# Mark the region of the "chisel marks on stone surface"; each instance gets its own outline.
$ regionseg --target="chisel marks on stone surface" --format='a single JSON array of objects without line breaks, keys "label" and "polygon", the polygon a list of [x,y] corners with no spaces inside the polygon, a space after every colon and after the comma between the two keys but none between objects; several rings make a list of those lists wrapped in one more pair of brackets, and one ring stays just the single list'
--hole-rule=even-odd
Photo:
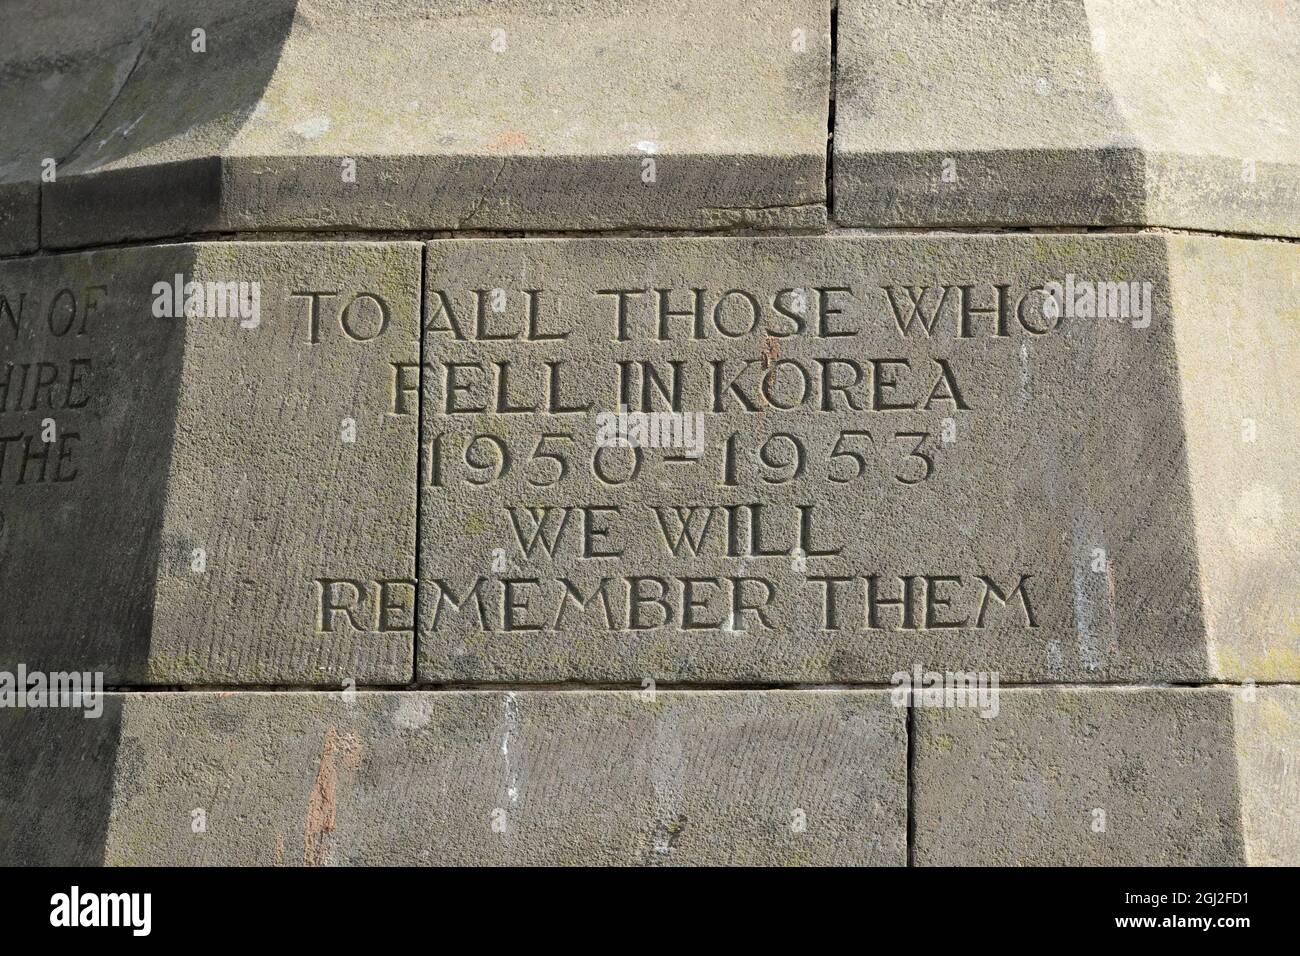
[{"label": "chisel marks on stone surface", "polygon": [[678,811],[684,802],[683,774],[685,767],[685,752],[680,730],[675,721],[660,719],[655,722],[654,748],[651,757],[651,779],[655,809],[655,819],[652,831],[652,854],[650,860],[669,856],[685,829],[687,817]]}]

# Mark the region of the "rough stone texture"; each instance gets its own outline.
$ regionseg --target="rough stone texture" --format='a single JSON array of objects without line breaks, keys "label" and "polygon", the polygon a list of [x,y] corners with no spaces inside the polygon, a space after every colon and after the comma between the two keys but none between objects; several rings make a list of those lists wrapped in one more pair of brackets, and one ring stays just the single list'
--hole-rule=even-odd
[{"label": "rough stone texture", "polygon": [[[1299,857],[1295,808],[1300,799],[1295,768],[1300,691],[1293,687],[1260,687],[1248,703],[1241,688],[1163,688],[1019,689],[1002,691],[999,716],[987,720],[971,709],[918,709],[915,716],[913,811],[916,822],[915,860],[922,865],[1214,865],[1295,862]],[[1094,830],[1097,809],[1105,810],[1104,833]]]},{"label": "rough stone texture", "polygon": [[[652,698],[638,692],[361,692],[350,701],[335,693],[114,694],[103,719],[85,720],[66,711],[0,711],[0,862],[66,862],[66,855],[102,853],[104,862],[118,864],[902,864],[905,858],[906,772],[905,714],[882,692],[661,692]],[[47,787],[60,802],[59,828],[43,810]],[[30,771],[15,755],[38,755],[41,775]],[[193,833],[193,810],[206,814],[206,833]],[[23,733],[19,749],[10,746],[12,733]]]},{"label": "rough stone texture", "polygon": [[[552,0],[96,0],[7,0],[0,21],[0,864],[748,864],[1300,864],[1300,476],[1296,398],[1300,268],[1300,237],[1300,4],[1295,0],[952,0]],[[896,707],[878,683],[914,669],[978,671],[1003,683],[996,711]],[[179,281],[258,284],[259,316],[159,317],[156,285]],[[11,674],[99,672],[111,687],[101,715],[22,706]],[[701,453],[606,447],[619,408],[687,413]],[[838,9],[837,90],[831,90],[832,9]],[[1128,311],[1095,317],[1082,291]],[[1066,287],[1063,317],[1042,292],[1053,281]],[[1169,230],[1265,235],[1249,241]]]},{"label": "rough stone texture", "polygon": [[82,145],[125,82],[141,49],[149,20],[158,4],[153,0],[104,0],[95,4],[95,16],[85,16],[85,5],[74,0],[10,0],[0,6],[0,116],[4,132],[0,148],[0,256],[27,252],[38,246],[39,186],[45,160],[55,160],[54,175],[72,152]]},{"label": "rough stone texture", "polygon": [[1242,803],[1242,828],[1249,865],[1300,865],[1300,686],[1258,687],[1253,693],[1239,692],[1233,695],[1233,721]]},{"label": "rough stone texture", "polygon": [[[297,244],[171,245],[0,262],[0,595],[0,660],[46,671],[103,671],[108,683],[271,683],[408,682],[412,673],[416,416],[392,414],[392,363],[417,359],[420,250],[416,244]],[[259,283],[259,325],[237,317],[155,318],[155,282],[171,284],[179,273],[186,281]],[[354,580],[330,592],[357,587],[354,615],[321,615],[321,578]],[[311,291],[335,293],[319,300],[318,344],[311,343]],[[347,338],[339,318],[345,306],[352,331],[366,342]],[[382,298],[389,318],[383,334],[376,300]],[[387,611],[378,609],[380,580],[385,585]],[[346,419],[355,423],[355,441],[345,441]]]},{"label": "rough stone texture", "polygon": [[[1293,603],[1297,585],[1296,427],[1279,398],[1294,391],[1295,246],[1148,237],[817,238],[437,241],[426,246],[419,659],[422,680],[883,681],[914,666],[998,671],[1006,681],[1197,681],[1221,674],[1275,680],[1300,677]],[[632,448],[597,448],[598,413],[643,406],[639,372],[621,397],[618,364],[645,360],[665,384],[680,361],[681,411],[704,413],[702,457],[682,462],[683,449],[641,449],[641,469],[631,481]],[[1048,281],[1150,283],[1150,312],[1128,318],[1045,317],[1041,287]],[[865,605],[873,574],[879,600],[910,596],[911,610],[881,604],[873,623]],[[1242,451],[1241,415],[1258,418],[1260,442]],[[668,341],[657,340],[659,294],[670,310]],[[670,553],[685,520],[700,545]],[[625,335],[618,341],[617,290],[627,290]],[[693,289],[701,290],[703,336],[694,335]],[[804,446],[802,470],[790,480],[794,438]],[[654,384],[648,408],[669,407]],[[910,312],[914,295],[930,328]]]},{"label": "rough stone texture", "polygon": [[1175,325],[1188,464],[1193,501],[1203,609],[1212,674],[1228,680],[1294,681],[1300,678],[1300,562],[1300,423],[1294,413],[1300,357],[1300,246],[1270,242],[1169,237],[1168,250],[1174,315],[1190,319]]},{"label": "rough stone texture", "polygon": [[834,173],[835,218],[843,224],[894,226],[1139,224],[1300,236],[1300,70],[1300,7],[1291,0],[1253,0],[1229,5],[1205,0],[1133,4],[1119,0],[963,0],[936,5],[910,0],[844,0],[839,4]]},{"label": "rough stone texture", "polygon": [[[128,81],[45,197],[44,240],[52,247],[235,230],[406,229],[584,229],[630,227],[820,226],[825,223],[825,164],[829,86],[829,7],[814,0],[730,0],[724,5],[672,0],[657,5],[652,18],[633,0],[477,3],[466,0],[389,0],[360,7],[344,0],[247,0],[215,6],[206,0],[170,3],[156,16],[147,45]],[[206,53],[193,53],[193,29],[205,29]],[[355,182],[344,180],[344,160],[355,160]],[[652,184],[643,179],[650,158],[655,166]]]},{"label": "rough stone texture", "polygon": [[38,218],[38,189],[34,183],[14,182],[0,182],[0,255],[15,254],[30,251],[37,246]]}]

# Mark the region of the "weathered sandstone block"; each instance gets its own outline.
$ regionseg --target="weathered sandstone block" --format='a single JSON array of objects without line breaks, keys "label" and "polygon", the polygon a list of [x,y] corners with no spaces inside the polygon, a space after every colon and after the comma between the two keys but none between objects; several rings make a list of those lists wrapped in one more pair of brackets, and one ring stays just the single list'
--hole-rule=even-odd
[{"label": "weathered sandstone block", "polygon": [[[413,654],[416,418],[392,413],[392,365],[418,357],[419,248],[416,244],[245,244],[163,246],[23,259],[0,264],[0,659],[42,671],[103,671],[108,683],[317,683],[409,681]],[[335,595],[355,593],[351,615],[323,614]]]},{"label": "weathered sandstone block", "polygon": [[132,864],[680,864],[904,863],[906,775],[905,715],[881,692],[664,692],[607,692],[170,693],[111,695],[104,719],[88,721],[69,711],[0,711],[0,861]]},{"label": "weathered sandstone block", "polygon": [[1165,865],[1294,864],[1300,857],[1300,796],[1296,742],[1300,729],[1300,688],[1263,686],[1244,688],[1092,688],[1003,690],[997,718],[984,719],[974,710],[919,710],[915,716],[913,814],[917,822],[915,860],[922,865]]}]

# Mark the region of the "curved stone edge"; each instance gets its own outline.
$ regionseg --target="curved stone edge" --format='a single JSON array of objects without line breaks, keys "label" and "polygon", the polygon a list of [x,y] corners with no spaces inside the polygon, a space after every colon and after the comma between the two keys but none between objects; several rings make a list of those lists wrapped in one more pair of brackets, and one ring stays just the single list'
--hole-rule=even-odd
[{"label": "curved stone edge", "polygon": [[852,864],[903,865],[906,840],[906,715],[881,692],[535,692],[189,693],[111,694],[99,720],[71,711],[0,711],[0,860],[7,864],[98,863],[121,865]]},{"label": "curved stone edge", "polygon": [[20,255],[40,247],[40,195],[43,184],[55,182],[65,163],[86,141],[129,79],[141,53],[160,4],[158,0],[105,0],[96,4],[92,15],[74,0],[12,0],[0,6],[0,35],[6,39],[0,54],[0,116],[5,136],[0,146],[0,256]]}]

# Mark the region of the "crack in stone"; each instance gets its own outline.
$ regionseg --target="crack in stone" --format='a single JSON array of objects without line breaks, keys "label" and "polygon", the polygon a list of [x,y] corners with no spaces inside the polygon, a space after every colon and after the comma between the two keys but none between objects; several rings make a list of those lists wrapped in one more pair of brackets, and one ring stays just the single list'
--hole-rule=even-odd
[{"label": "crack in stone", "polygon": [[494,189],[508,161],[508,157],[503,157],[493,175],[481,192],[475,204],[467,215],[459,219],[455,228],[460,229],[479,214],[489,195]]}]

